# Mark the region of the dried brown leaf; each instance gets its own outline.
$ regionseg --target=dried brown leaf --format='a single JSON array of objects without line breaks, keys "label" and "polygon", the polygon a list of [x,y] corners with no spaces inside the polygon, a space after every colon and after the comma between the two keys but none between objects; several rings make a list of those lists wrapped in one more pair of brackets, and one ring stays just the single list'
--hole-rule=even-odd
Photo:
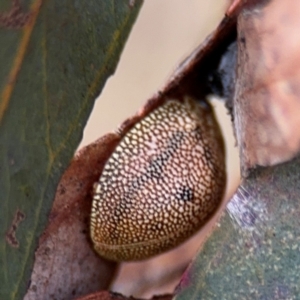
[{"label": "dried brown leaf", "polygon": [[106,154],[110,147],[114,147],[114,143],[118,141],[118,136],[114,134],[109,134],[94,143],[82,149],[74,158],[62,178],[58,187],[53,207],[49,217],[49,223],[43,235],[41,236],[39,246],[35,254],[35,262],[32,274],[30,287],[24,299],[26,300],[39,299],[72,299],[76,296],[83,295],[100,289],[107,288],[115,273],[116,264],[105,260],[99,257],[94,251],[89,238],[89,219],[91,204],[91,192],[93,187],[93,183],[98,179],[106,158]]},{"label": "dried brown leaf", "polygon": [[239,147],[242,166],[244,171],[257,165],[267,166],[289,160],[299,152],[300,146],[300,119],[298,115],[300,108],[299,94],[300,70],[300,41],[299,37],[300,17],[300,3],[292,0],[285,1],[261,1],[256,4],[248,5],[239,16],[238,21],[238,65],[236,90],[234,102],[235,110],[235,123],[236,135]]}]

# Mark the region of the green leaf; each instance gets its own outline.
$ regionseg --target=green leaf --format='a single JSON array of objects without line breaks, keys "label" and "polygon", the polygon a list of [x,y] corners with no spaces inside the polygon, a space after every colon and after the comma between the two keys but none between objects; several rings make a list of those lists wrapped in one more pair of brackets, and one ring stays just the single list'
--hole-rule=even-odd
[{"label": "green leaf", "polygon": [[138,1],[134,4],[128,0],[109,1],[43,0],[21,1],[21,8],[18,1],[1,0],[0,5],[0,153],[1,160],[0,167],[0,299],[22,299],[27,287],[38,239],[45,226],[58,182],[81,139],[84,126],[93,106],[95,98],[104,86],[106,80],[114,71],[122,49],[143,1]]},{"label": "green leaf", "polygon": [[300,207],[299,203],[300,187],[300,157],[292,161],[274,167],[262,168],[252,171],[250,175],[242,184],[227,206],[227,210],[220,221],[219,227],[209,239],[198,256],[182,279],[176,300],[195,299],[298,299],[300,292],[300,258],[299,254],[300,244]]}]

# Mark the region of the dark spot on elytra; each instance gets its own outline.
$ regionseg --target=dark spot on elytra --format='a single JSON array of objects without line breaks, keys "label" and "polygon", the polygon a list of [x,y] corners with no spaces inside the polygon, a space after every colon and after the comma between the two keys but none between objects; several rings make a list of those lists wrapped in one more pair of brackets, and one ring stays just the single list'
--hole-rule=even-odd
[{"label": "dark spot on elytra", "polygon": [[175,196],[177,200],[187,201],[191,201],[195,198],[194,197],[193,189],[187,186],[181,186],[179,190],[177,192]]}]

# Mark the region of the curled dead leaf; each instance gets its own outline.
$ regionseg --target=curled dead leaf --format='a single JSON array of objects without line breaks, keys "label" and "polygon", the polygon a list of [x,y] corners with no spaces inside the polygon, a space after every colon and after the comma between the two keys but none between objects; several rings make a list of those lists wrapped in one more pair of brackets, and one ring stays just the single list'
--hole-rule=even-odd
[{"label": "curled dead leaf", "polygon": [[236,137],[240,150],[241,163],[244,171],[257,165],[266,166],[272,165],[286,161],[294,157],[300,151],[300,133],[298,129],[300,125],[300,119],[298,115],[300,108],[299,94],[300,70],[300,42],[299,38],[300,14],[300,3],[291,0],[286,1],[249,1],[238,18],[238,59],[237,80],[234,101],[234,113]]},{"label": "curled dead leaf", "polygon": [[50,296],[56,299],[74,299],[75,296],[80,296],[100,289],[107,288],[115,273],[116,268],[116,264],[105,260],[99,257],[93,250],[89,236],[89,217],[91,205],[91,193],[93,184],[97,179],[101,171],[107,150],[118,140],[118,136],[113,134],[108,134],[96,142],[82,149],[74,158],[62,178],[57,189],[55,200],[49,218],[49,222],[48,226],[40,238],[39,246],[35,254],[35,261],[31,279],[31,283],[24,300],[43,299],[50,299]]}]

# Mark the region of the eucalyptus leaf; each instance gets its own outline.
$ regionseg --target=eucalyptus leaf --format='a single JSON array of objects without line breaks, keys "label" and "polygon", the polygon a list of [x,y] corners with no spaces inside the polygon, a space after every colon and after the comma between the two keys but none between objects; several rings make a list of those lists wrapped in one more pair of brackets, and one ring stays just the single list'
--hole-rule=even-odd
[{"label": "eucalyptus leaf", "polygon": [[244,181],[228,204],[220,223],[182,279],[176,300],[218,299],[298,299],[300,294],[300,259],[299,255],[300,241],[300,207],[299,203],[300,187],[300,157],[278,166],[255,169]]},{"label": "eucalyptus leaf", "polygon": [[0,210],[0,299],[22,299],[28,285],[36,246],[40,235],[44,229],[54,196],[56,187],[63,172],[69,163],[81,139],[84,126],[91,111],[96,97],[104,86],[106,80],[114,71],[122,49],[143,1],[120,0],[116,1],[36,0],[14,1],[5,0],[0,2],[0,157],[0,189],[1,193]]}]

